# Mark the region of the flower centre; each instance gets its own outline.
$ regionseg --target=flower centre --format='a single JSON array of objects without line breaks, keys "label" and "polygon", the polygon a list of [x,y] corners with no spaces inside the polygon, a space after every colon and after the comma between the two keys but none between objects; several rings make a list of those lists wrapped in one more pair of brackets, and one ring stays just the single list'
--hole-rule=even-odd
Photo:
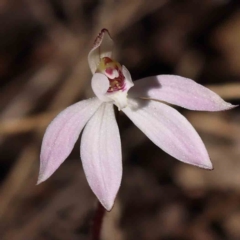
[{"label": "flower centre", "polygon": [[124,90],[125,86],[125,78],[123,74],[122,73],[122,69],[121,65],[117,62],[108,57],[103,57],[101,59],[97,69],[96,72],[100,72],[107,76],[110,83],[110,86],[107,92],[111,93],[114,92],[121,90]]}]

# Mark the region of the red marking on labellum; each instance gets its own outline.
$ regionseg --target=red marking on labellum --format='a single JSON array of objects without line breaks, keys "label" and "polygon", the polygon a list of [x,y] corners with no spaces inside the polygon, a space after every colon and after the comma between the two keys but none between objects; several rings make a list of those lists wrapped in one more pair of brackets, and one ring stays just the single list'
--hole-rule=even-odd
[{"label": "red marking on labellum", "polygon": [[113,73],[113,69],[111,68],[106,68],[105,72],[110,75],[114,74]]},{"label": "red marking on labellum", "polygon": [[112,93],[110,92],[115,92],[120,90],[124,90],[125,86],[125,77],[123,75],[121,70],[120,69],[118,70],[119,76],[117,78],[111,79],[108,78],[110,83],[110,86],[107,92]]},{"label": "red marking on labellum", "polygon": [[[99,64],[98,68],[97,72],[98,71],[104,74],[107,76],[110,83],[110,86],[107,92],[112,93],[110,92],[115,92],[120,90],[124,90],[125,86],[125,78],[122,72],[122,68],[120,64],[117,62],[108,57],[103,57],[105,58],[102,58]],[[115,73],[117,72],[118,74]]]}]

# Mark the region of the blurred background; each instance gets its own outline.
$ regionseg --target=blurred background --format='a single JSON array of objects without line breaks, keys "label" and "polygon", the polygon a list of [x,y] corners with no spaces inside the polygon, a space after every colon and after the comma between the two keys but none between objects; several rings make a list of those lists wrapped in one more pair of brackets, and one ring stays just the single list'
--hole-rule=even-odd
[{"label": "blurred background", "polygon": [[[90,86],[91,75],[87,61],[87,55],[98,32],[103,28],[108,28],[116,44],[116,58],[129,69],[134,80],[155,74],[174,74],[191,78],[213,90],[226,100],[234,104],[240,104],[240,1],[221,0],[69,0],[0,0],[0,7],[0,178],[0,240],[84,240],[89,238],[96,200],[86,181],[79,156],[79,140],[70,156],[50,179],[38,186],[36,184],[39,166],[39,152],[44,131],[54,116],[68,105],[93,95]],[[157,147],[140,132],[124,115],[120,114],[119,120],[122,142],[124,171],[122,184],[113,210],[105,216],[102,236],[103,240],[240,240],[240,108],[218,113],[194,112],[178,108],[181,113],[185,115],[197,130],[205,143],[215,168],[212,172],[184,164],[172,158]]]}]

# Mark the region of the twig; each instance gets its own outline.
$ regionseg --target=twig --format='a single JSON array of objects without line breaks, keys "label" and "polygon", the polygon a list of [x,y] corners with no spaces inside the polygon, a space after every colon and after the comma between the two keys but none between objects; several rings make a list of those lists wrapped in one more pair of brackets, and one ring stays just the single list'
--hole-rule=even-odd
[{"label": "twig", "polygon": [[[71,185],[63,186],[55,190],[55,194],[47,199],[46,205],[34,214],[29,216],[29,219],[21,228],[15,227],[5,233],[3,239],[1,234],[1,240],[15,240],[38,239],[41,235],[42,232],[50,232],[51,227],[54,222],[59,221],[59,212],[64,209],[72,209],[72,206],[75,206],[74,211],[70,211],[69,214],[76,219],[76,223],[72,222],[70,228],[79,228],[79,224],[83,225],[87,214],[92,206],[92,201],[94,197],[87,183],[83,174],[79,174],[79,169],[76,169],[75,165],[67,165],[67,171],[71,171],[73,174],[68,175],[71,180]],[[35,192],[40,191],[44,191],[45,187],[41,185],[37,187],[33,184],[28,184],[28,187],[24,189],[25,191],[21,192],[22,194],[30,191]],[[61,232],[61,224],[59,224],[57,231],[61,235],[56,238],[61,240],[72,239],[77,239],[72,236],[66,236],[62,230]],[[8,210],[9,215],[7,214],[4,222],[7,222],[6,219],[11,219],[10,215],[11,216],[15,209],[11,207]],[[25,182],[29,177],[29,172],[24,171],[22,175],[25,175]],[[16,176],[15,178],[14,187],[19,180]],[[16,198],[12,205],[17,205],[18,200]],[[34,182],[34,179],[30,178],[28,181]],[[79,199],[81,199],[81,204],[79,204]],[[64,230],[68,226],[66,223]],[[19,190],[22,189],[19,185]],[[45,236],[44,239],[48,239]]]},{"label": "twig", "polygon": [[49,113],[45,113],[33,116],[27,117],[20,119],[13,119],[7,120],[1,123],[0,124],[0,134],[1,136],[6,135],[16,134],[23,133],[31,131],[38,129],[42,129],[45,128],[57,113],[55,112],[51,112]]},{"label": "twig", "polygon": [[205,86],[207,87],[218,94],[223,98],[228,99],[240,99],[240,84],[238,83],[228,83],[230,84],[214,85],[209,85]]},{"label": "twig", "polygon": [[[199,113],[195,112],[191,113],[189,112],[185,114],[187,115],[186,116],[196,129],[205,132],[212,134],[219,137],[222,137],[230,139],[239,139],[240,133],[240,125],[233,122],[230,125],[228,120],[223,118],[219,113],[216,113],[211,115],[207,113]],[[198,120],[201,119],[201,121]]]},{"label": "twig", "polygon": [[9,118],[22,117],[30,111],[34,109],[36,103],[40,97],[50,90],[60,81],[61,77],[66,69],[66,63],[58,61],[59,59],[64,57],[58,55],[52,60],[44,66],[39,69],[34,75],[19,92],[11,101],[11,102],[7,104],[1,115],[0,120],[8,120]]},{"label": "twig", "polygon": [[[135,1],[130,1],[125,0],[121,1],[104,1],[106,2],[100,10],[96,23],[98,31],[103,27],[110,29],[111,35],[116,35],[120,32],[131,22],[131,24],[135,23],[140,19],[149,14],[156,11],[169,1],[168,0],[154,1],[155,0],[147,1],[141,1],[143,0]],[[108,20],[111,19],[111,21]]]}]

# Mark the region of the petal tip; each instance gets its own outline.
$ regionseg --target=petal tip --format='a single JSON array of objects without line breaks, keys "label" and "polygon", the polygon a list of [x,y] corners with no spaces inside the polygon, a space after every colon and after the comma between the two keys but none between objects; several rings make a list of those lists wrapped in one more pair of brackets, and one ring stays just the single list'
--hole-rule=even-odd
[{"label": "petal tip", "polygon": [[204,164],[196,164],[196,166],[202,168],[206,170],[210,170],[208,171],[214,170],[214,168],[210,160],[208,160],[208,163]]},{"label": "petal tip", "polygon": [[108,30],[109,29],[103,28],[97,36],[94,42],[93,48],[94,47],[98,47],[101,43],[104,37],[104,34],[107,33],[111,39],[111,37],[110,34]]},{"label": "petal tip", "polygon": [[51,172],[48,172],[49,168],[46,168],[46,164],[45,167],[42,163],[42,161],[43,163],[42,158],[40,158],[41,160],[40,168],[38,176],[38,179],[36,185],[38,185],[47,180],[52,174]]},{"label": "petal tip", "polygon": [[210,108],[207,110],[205,111],[210,111],[214,112],[219,111],[225,111],[233,109],[239,106],[240,105],[234,105],[230,103],[225,101],[222,99],[221,98],[221,103],[217,103],[219,104],[217,105],[212,108]]},{"label": "petal tip", "polygon": [[47,179],[46,176],[45,178],[43,174],[39,174],[38,179],[36,185],[38,185],[45,181]]},{"label": "petal tip", "polygon": [[36,185],[40,185],[44,180],[40,179],[38,179]]},{"label": "petal tip", "polygon": [[234,105],[230,103],[228,103],[226,107],[227,108],[223,110],[229,110],[233,109],[237,107],[239,107],[239,105]]},{"label": "petal tip", "polygon": [[114,194],[114,196],[110,193],[111,191],[104,194],[101,194],[101,196],[96,195],[99,201],[106,210],[110,212],[111,211],[113,207],[115,202],[116,194]]},{"label": "petal tip", "polygon": [[104,202],[106,201],[102,202],[101,203],[105,209],[109,212],[111,211],[114,205],[114,201]]},{"label": "petal tip", "polygon": [[36,185],[40,185],[43,181],[40,179],[38,179]]}]

